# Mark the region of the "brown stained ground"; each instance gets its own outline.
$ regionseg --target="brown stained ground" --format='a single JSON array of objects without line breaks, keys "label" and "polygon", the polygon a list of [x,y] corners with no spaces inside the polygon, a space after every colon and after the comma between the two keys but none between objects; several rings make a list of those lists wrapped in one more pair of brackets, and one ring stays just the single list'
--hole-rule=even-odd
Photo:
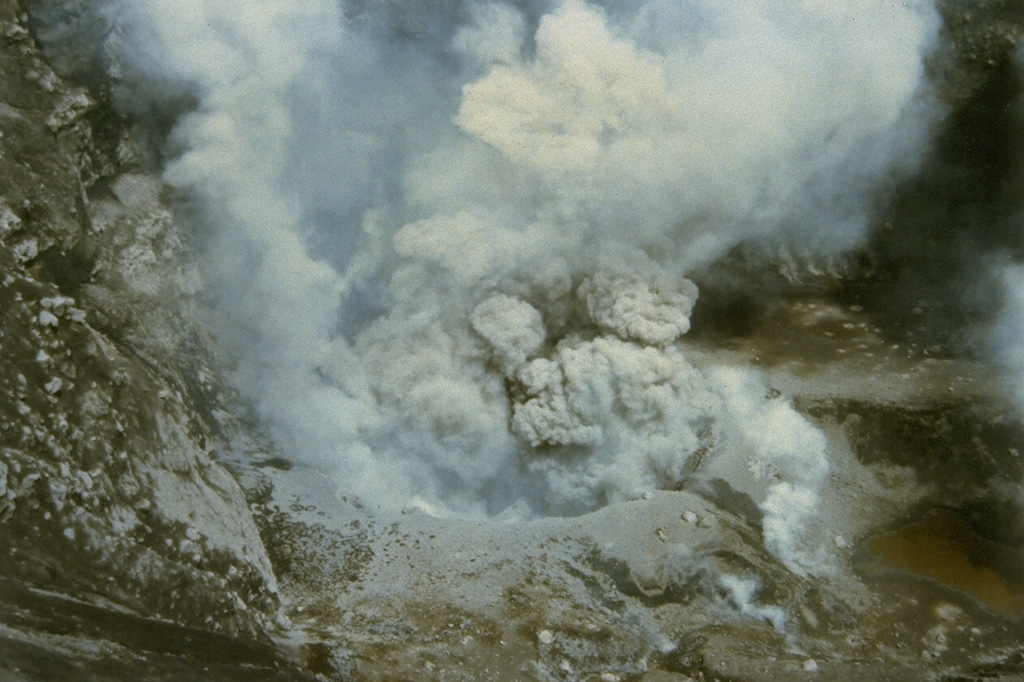
[{"label": "brown stained ground", "polygon": [[875,536],[868,544],[871,553],[880,560],[881,566],[907,571],[931,578],[974,598],[994,613],[1012,619],[1024,619],[1024,547],[1000,544],[982,537],[965,520],[949,510],[936,508],[917,520],[895,530]]}]

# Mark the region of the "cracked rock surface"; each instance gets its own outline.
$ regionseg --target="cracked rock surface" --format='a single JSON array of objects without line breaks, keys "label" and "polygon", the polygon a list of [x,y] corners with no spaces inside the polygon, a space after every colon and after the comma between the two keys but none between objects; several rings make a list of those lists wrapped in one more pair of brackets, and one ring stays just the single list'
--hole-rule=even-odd
[{"label": "cracked rock surface", "polygon": [[198,641],[211,662],[228,670],[245,662],[271,671],[282,665],[266,633],[277,630],[277,582],[239,486],[214,457],[219,441],[209,412],[212,374],[198,345],[202,338],[182,302],[194,293],[196,280],[188,266],[182,233],[171,222],[159,182],[143,166],[124,125],[98,93],[64,80],[39,53],[21,2],[0,2],[0,277],[0,650],[0,675],[36,679],[143,679],[135,674],[151,667],[132,658],[151,656],[184,675],[198,664]]}]

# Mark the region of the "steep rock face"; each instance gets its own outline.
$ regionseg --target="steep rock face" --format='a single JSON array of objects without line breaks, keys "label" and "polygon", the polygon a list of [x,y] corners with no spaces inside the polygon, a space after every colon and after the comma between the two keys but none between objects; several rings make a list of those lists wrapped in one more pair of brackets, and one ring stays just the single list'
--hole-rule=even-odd
[{"label": "steep rock face", "polygon": [[208,417],[214,389],[204,357],[202,336],[187,314],[187,298],[198,289],[198,276],[188,267],[184,244],[164,205],[160,183],[144,173],[130,135],[99,92],[66,83],[42,58],[18,2],[0,1],[0,220],[0,573],[5,581],[230,635],[259,638],[273,623],[277,597],[270,565],[240,488],[213,458],[216,425]]}]

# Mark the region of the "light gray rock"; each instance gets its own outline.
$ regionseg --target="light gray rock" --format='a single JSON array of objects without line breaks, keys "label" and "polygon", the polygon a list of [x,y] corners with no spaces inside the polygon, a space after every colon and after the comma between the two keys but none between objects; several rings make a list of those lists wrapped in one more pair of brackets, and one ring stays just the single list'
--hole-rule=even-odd
[{"label": "light gray rock", "polygon": [[240,488],[213,456],[222,446],[197,407],[207,389],[193,377],[209,356],[197,342],[185,299],[196,290],[196,274],[180,264],[189,258],[182,238],[161,198],[160,182],[140,169],[126,126],[100,92],[91,92],[58,76],[37,49],[17,2],[0,2],[0,50],[5,65],[0,74],[0,487],[0,574],[5,582],[208,630],[260,640],[276,626],[277,588],[270,564]]}]

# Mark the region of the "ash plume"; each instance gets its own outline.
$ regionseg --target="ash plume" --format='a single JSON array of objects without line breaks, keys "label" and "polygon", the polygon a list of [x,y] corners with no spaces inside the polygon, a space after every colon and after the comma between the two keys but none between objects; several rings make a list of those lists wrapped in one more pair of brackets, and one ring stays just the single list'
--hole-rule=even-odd
[{"label": "ash plume", "polygon": [[289,456],[333,473],[343,491],[375,509],[416,507],[438,514],[511,518],[578,513],[675,484],[694,453],[723,450],[772,471],[761,490],[768,545],[801,571],[820,561],[800,533],[828,467],[821,434],[747,369],[694,365],[682,342],[700,297],[688,276],[746,240],[793,245],[826,257],[864,244],[882,198],[920,163],[936,113],[923,70],[940,25],[931,1],[868,1],[837,6],[764,0],[756,3],[676,2],[340,2],[131,0],[106,5],[113,27],[105,48],[117,58],[124,108],[142,111],[156,102],[195,102],[174,124],[165,146],[164,180],[187,198],[201,240],[216,324],[238,363],[234,379]]}]

